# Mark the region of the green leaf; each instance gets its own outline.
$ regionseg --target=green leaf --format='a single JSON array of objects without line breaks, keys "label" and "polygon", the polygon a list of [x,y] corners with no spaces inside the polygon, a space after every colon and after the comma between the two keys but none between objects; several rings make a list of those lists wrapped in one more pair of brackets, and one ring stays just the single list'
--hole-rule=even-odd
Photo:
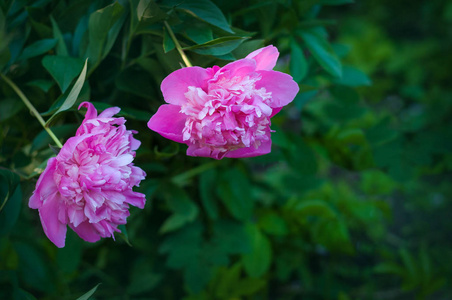
[{"label": "green leaf", "polygon": [[254,204],[254,200],[251,193],[251,187],[247,177],[240,169],[233,168],[222,172],[217,191],[218,196],[231,214],[238,220],[249,220],[252,216]]},{"label": "green leaf", "polygon": [[214,55],[216,56],[225,55],[229,53],[235,49],[249,37],[229,36],[224,36],[226,37],[221,37],[202,44],[183,48],[185,50],[191,50],[197,53],[205,55]]},{"label": "green leaf", "polygon": [[[118,114],[119,116],[123,116],[128,119],[131,119],[143,121],[149,121],[150,117],[152,116],[150,112],[148,112],[141,110],[123,106],[122,105],[121,110]],[[106,103],[100,102],[91,101],[91,103],[95,106],[98,111],[100,110],[104,110],[112,106]]]},{"label": "green leaf", "polygon": [[152,78],[149,73],[137,68],[131,67],[122,71],[116,79],[115,82],[118,89],[125,92],[148,99],[152,99],[155,95],[155,92],[152,85],[148,83],[152,82]]},{"label": "green leaf", "polygon": [[146,27],[151,25],[166,18],[167,14],[160,9],[159,5],[152,0],[130,0],[131,19],[131,23],[130,28],[131,36],[135,34],[140,33],[140,31],[146,30]]},{"label": "green leaf", "polygon": [[320,0],[320,4],[327,5],[338,5],[349,4],[354,2],[354,0]]},{"label": "green leaf", "polygon": [[271,211],[270,211],[263,213],[259,218],[258,223],[262,230],[270,234],[281,236],[283,236],[287,234],[288,233],[288,229],[286,221],[280,216],[275,212]]},{"label": "green leaf", "polygon": [[360,86],[368,86],[372,84],[372,82],[368,76],[364,73],[358,69],[348,66],[343,66],[342,71],[342,77],[339,79],[335,80],[335,83],[353,87]]},{"label": "green leaf", "polygon": [[291,44],[291,49],[290,68],[290,72],[293,77],[294,80],[299,83],[300,82],[306,77],[308,70],[308,65],[305,57],[301,48],[296,42],[297,41],[292,41]]},{"label": "green leaf", "polygon": [[20,177],[15,173],[5,168],[1,167],[0,168],[0,178],[1,178],[4,185],[2,189],[2,194],[0,194],[1,198],[0,199],[0,213],[2,209],[6,204],[8,200],[14,193],[19,183],[20,179]]},{"label": "green leaf", "polygon": [[83,246],[84,242],[74,231],[68,229],[66,236],[65,247],[58,249],[56,255],[56,261],[58,268],[58,270],[63,272],[67,274],[70,274],[78,269],[79,266],[82,261]]},{"label": "green leaf", "polygon": [[69,109],[73,106],[77,99],[83,86],[85,79],[87,70],[87,66],[88,58],[85,62],[84,66],[78,78],[75,83],[68,96],[63,103],[53,115],[47,120],[46,125],[50,124],[57,114],[61,112]]},{"label": "green leaf", "polygon": [[215,170],[208,170],[204,172],[199,176],[199,183],[200,197],[204,208],[209,218],[213,219],[217,219],[218,215],[218,211],[217,198],[215,197],[216,181],[217,176]]},{"label": "green leaf", "polygon": [[165,53],[166,53],[174,49],[175,47],[174,41],[173,41],[168,32],[166,28],[164,28],[163,31],[163,48]]},{"label": "green leaf", "polygon": [[44,92],[47,93],[50,89],[55,83],[53,80],[43,80],[37,79],[39,80],[34,80],[26,83],[28,84],[26,85],[36,87],[40,89]]},{"label": "green leaf", "polygon": [[298,218],[304,218],[310,216],[316,216],[321,218],[332,219],[336,219],[336,213],[332,209],[328,203],[322,200],[291,200],[286,204],[285,208],[289,211],[297,215]]},{"label": "green leaf", "polygon": [[129,240],[129,238],[126,227],[124,224],[122,224],[118,226],[118,229],[122,231],[120,232],[115,232],[115,235],[117,235],[121,237],[128,246],[132,247],[132,245]]},{"label": "green leaf", "polygon": [[161,3],[167,6],[175,6],[179,10],[183,11],[210,24],[222,29],[230,33],[234,33],[230,27],[223,13],[214,3],[209,0],[192,0],[188,1],[178,0],[166,0]]},{"label": "green leaf", "polygon": [[57,55],[64,56],[68,56],[68,50],[62,34],[60,30],[58,25],[52,16],[50,16],[51,21],[53,30],[53,35],[55,39],[57,39],[58,42],[57,43],[56,51]]},{"label": "green leaf", "polygon": [[209,41],[213,40],[213,34],[211,29],[207,24],[201,23],[194,23],[192,24],[187,24],[188,26],[185,30],[185,32],[189,38],[197,44],[201,44],[209,42]]},{"label": "green leaf", "polygon": [[89,291],[80,297],[75,300],[86,300],[90,299],[93,294],[94,294],[101,283],[98,284]]},{"label": "green leaf", "polygon": [[317,32],[313,29],[305,29],[298,32],[313,56],[322,67],[330,74],[335,77],[342,77],[342,66],[334,51],[329,43]]},{"label": "green leaf", "polygon": [[1,190],[0,197],[0,236],[8,234],[13,228],[19,216],[21,206],[22,202],[22,193],[19,183],[19,177],[17,174],[13,173],[6,169],[0,169],[0,184]]},{"label": "green leaf", "polygon": [[[33,139],[31,147],[31,151],[34,151],[42,149],[54,142],[50,136],[49,135],[47,131],[43,130]],[[52,130],[56,136],[57,136],[64,139],[74,135],[79,125],[77,124],[62,124],[64,125],[60,125],[52,127]]]},{"label": "green leaf", "polygon": [[251,252],[242,255],[242,261],[244,265],[246,273],[251,277],[254,278],[260,277],[266,273],[269,269],[271,264],[272,253],[270,243],[266,236],[263,234],[255,224],[248,224],[247,227],[248,238],[251,243]]},{"label": "green leaf", "polygon": [[80,73],[84,65],[82,59],[65,56],[54,56],[48,55],[43,58],[42,64],[45,68],[51,75],[58,84],[63,94],[70,85],[75,77]]},{"label": "green leaf", "polygon": [[[89,38],[88,46],[85,57],[90,59],[90,63],[96,66],[105,54],[109,47],[111,47],[119,31],[120,30],[116,27],[112,30],[116,23],[124,13],[124,8],[117,2],[114,3],[94,12],[90,15],[88,24]],[[108,38],[108,46],[106,46]]]},{"label": "green leaf", "polygon": [[57,39],[42,39],[30,45],[24,49],[18,60],[25,60],[45,53],[49,51],[55,47],[58,41]]},{"label": "green leaf", "polygon": [[0,103],[0,122],[2,122],[12,117],[18,113],[19,111],[25,107],[22,101],[12,98],[3,98]]},{"label": "green leaf", "polygon": [[174,214],[167,219],[163,224],[160,229],[160,233],[166,233],[177,229],[181,227],[186,224],[195,220],[198,214],[198,208],[191,200],[186,192],[182,189],[174,185],[165,186],[165,197],[169,207]]}]

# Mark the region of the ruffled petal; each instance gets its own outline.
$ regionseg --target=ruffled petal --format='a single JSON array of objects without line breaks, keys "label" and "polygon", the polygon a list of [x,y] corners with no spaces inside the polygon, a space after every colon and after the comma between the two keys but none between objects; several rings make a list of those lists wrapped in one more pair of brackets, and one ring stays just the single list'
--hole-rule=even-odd
[{"label": "ruffled petal", "polygon": [[76,227],[70,224],[71,229],[75,231],[79,236],[79,237],[88,242],[96,242],[100,240],[100,236],[94,226],[87,221],[85,221],[81,223]]},{"label": "ruffled petal", "polygon": [[184,143],[183,136],[182,132],[184,128],[186,119],[186,115],[180,112],[181,107],[177,105],[166,104],[159,107],[158,111],[152,116],[147,125],[152,130],[158,133],[164,137],[179,143]]},{"label": "ruffled petal", "polygon": [[270,45],[256,50],[245,57],[248,59],[252,59],[256,61],[256,70],[271,70],[275,67],[279,54],[277,48],[272,45]]},{"label": "ruffled petal", "polygon": [[207,87],[206,79],[208,79],[209,75],[206,69],[199,67],[187,67],[175,71],[167,76],[161,83],[161,90],[164,98],[166,102],[171,104],[178,105],[182,105],[187,102],[185,94],[188,90],[189,86],[201,87],[204,91]]},{"label": "ruffled petal", "polygon": [[262,76],[260,80],[256,82],[256,88],[265,88],[266,91],[272,93],[272,99],[270,105],[272,108],[276,108],[284,106],[288,104],[293,101],[299,90],[299,86],[293,79],[290,75],[283,73],[275,71],[268,71],[262,70],[257,72]]},{"label": "ruffled petal", "polygon": [[244,58],[246,59],[242,59],[229,63],[221,68],[219,72],[229,72],[228,77],[232,78],[236,76],[243,77],[252,73],[256,70],[256,61],[252,59],[248,59]]},{"label": "ruffled petal", "polygon": [[242,148],[232,151],[226,153],[225,157],[234,158],[238,158],[253,157],[262,155],[267,154],[271,152],[271,146],[272,142],[270,138],[270,132],[268,132],[267,135],[268,139],[267,141],[263,141],[260,146],[256,149],[252,146],[244,148]]},{"label": "ruffled petal", "polygon": [[53,157],[48,160],[47,165],[44,171],[40,176],[37,182],[35,190],[30,198],[29,203],[29,207],[33,209],[39,209],[42,205],[42,199],[46,199],[50,194],[54,193],[58,190],[56,184],[55,184],[53,175],[56,167],[56,159],[57,158]]},{"label": "ruffled petal", "polygon": [[44,232],[47,236],[57,247],[61,248],[65,246],[65,242],[66,234],[67,229],[66,224],[61,223],[58,218],[59,210],[59,206],[62,201],[60,194],[56,192],[47,197],[40,208],[39,213]]},{"label": "ruffled petal", "polygon": [[97,116],[97,111],[93,104],[85,101],[80,104],[78,108],[80,110],[81,107],[83,107],[87,108],[87,111],[85,115],[85,120],[90,119],[96,118]]}]

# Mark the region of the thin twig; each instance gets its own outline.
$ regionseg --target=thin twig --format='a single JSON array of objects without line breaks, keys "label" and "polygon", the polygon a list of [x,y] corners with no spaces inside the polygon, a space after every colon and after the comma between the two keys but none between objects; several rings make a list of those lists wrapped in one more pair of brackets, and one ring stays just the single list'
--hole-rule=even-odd
[{"label": "thin twig", "polygon": [[55,142],[58,147],[62,148],[63,146],[61,143],[52,131],[47,127],[46,126],[45,122],[39,113],[19,88],[8,78],[2,74],[0,72],[0,75],[3,79],[16,93],[30,110],[34,116],[38,119],[39,122],[49,135]]},{"label": "thin twig", "polygon": [[188,58],[184,52],[177,39],[168,23],[165,20],[164,23],[167,29],[170,36],[174,43],[176,48],[178,51],[184,62],[187,67],[192,67],[192,65]]}]

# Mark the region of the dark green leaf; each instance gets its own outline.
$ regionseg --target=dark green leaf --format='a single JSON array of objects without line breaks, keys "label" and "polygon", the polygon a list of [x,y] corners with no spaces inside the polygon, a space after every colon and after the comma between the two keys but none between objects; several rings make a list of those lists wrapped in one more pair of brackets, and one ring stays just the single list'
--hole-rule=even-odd
[{"label": "dark green leaf", "polygon": [[336,83],[348,86],[356,87],[357,86],[368,86],[372,83],[370,79],[366,74],[359,70],[355,68],[348,66],[343,66],[342,71],[342,76],[339,80],[335,80]]},{"label": "dark green leaf", "polygon": [[217,191],[218,196],[231,214],[236,218],[240,220],[249,220],[253,214],[254,200],[250,192],[251,188],[247,177],[242,171],[235,168],[233,168],[222,172]]},{"label": "dark green leaf", "polygon": [[184,48],[184,50],[191,50],[197,53],[205,55],[216,55],[214,56],[224,55],[229,53],[235,49],[243,42],[247,39],[246,37],[230,36],[226,36],[224,37],[218,38],[202,44]]},{"label": "dark green leaf", "polygon": [[23,102],[17,99],[9,98],[2,99],[0,103],[0,122],[2,122],[17,114],[24,106]]},{"label": "dark green leaf", "polygon": [[222,12],[214,3],[209,0],[193,0],[189,1],[175,0],[165,0],[162,4],[169,6],[174,6],[178,9],[183,11],[208,23],[218,27],[230,33],[234,33],[230,27],[225,17]]},{"label": "dark green leaf", "polygon": [[175,45],[168,32],[166,28],[164,28],[163,45],[164,52],[166,53],[174,49],[175,47]]},{"label": "dark green leaf", "polygon": [[68,96],[62,104],[46,123],[46,124],[50,124],[57,114],[61,112],[69,109],[73,106],[77,99],[84,84],[85,79],[87,70],[87,64],[88,60],[86,60],[83,68],[79,76],[70,92]]},{"label": "dark green leaf", "polygon": [[186,192],[182,189],[173,185],[171,185],[166,188],[165,195],[169,208],[175,213],[167,219],[163,224],[160,229],[160,233],[165,233],[177,229],[186,224],[195,220],[198,214],[198,208],[191,200]]},{"label": "dark green leaf", "polygon": [[246,254],[242,254],[242,261],[244,265],[246,271],[249,276],[253,278],[260,277],[266,273],[269,269],[271,264],[272,257],[272,253],[270,243],[266,236],[263,234],[255,224],[248,224],[247,227],[248,238],[251,243],[251,252]]},{"label": "dark green leaf", "polygon": [[120,73],[115,82],[118,89],[125,92],[148,99],[152,99],[155,95],[152,85],[149,83],[153,80],[150,74],[142,70],[131,67],[126,69]]},{"label": "dark green leaf", "polygon": [[342,77],[342,67],[340,62],[333,50],[330,44],[317,32],[313,29],[305,29],[299,32],[300,37],[301,36],[307,47],[311,53],[320,65],[329,73],[333,76],[338,77]]},{"label": "dark green leaf", "polygon": [[208,216],[212,219],[216,219],[218,216],[218,210],[217,199],[215,195],[215,191],[216,185],[215,186],[217,176],[215,170],[208,170],[204,172],[199,176],[199,181],[200,197],[204,208]]},{"label": "dark green leaf", "polygon": [[320,0],[320,4],[327,5],[340,5],[352,3],[355,1],[353,0]]},{"label": "dark green leaf", "polygon": [[17,220],[19,215],[22,202],[22,193],[19,183],[19,176],[5,169],[0,169],[0,184],[1,190],[0,197],[0,236],[8,234],[13,228]]},{"label": "dark green leaf", "polygon": [[68,52],[67,47],[62,34],[58,25],[52,16],[50,16],[51,21],[53,30],[53,35],[55,39],[57,39],[58,42],[57,43],[56,51],[57,55],[64,56],[68,56]]},{"label": "dark green leaf", "polygon": [[291,74],[296,82],[300,82],[304,79],[307,74],[308,70],[308,65],[305,57],[303,52],[301,48],[296,42],[297,41],[292,41],[291,46],[291,47],[290,70]]},{"label": "dark green leaf", "polygon": [[90,15],[88,27],[89,33],[89,41],[87,50],[85,57],[90,59],[90,63],[96,66],[112,45],[119,31],[116,22],[120,19],[124,12],[124,8],[117,2],[114,3],[96,11]]},{"label": "dark green leaf", "polygon": [[25,60],[45,53],[49,51],[55,47],[58,41],[57,39],[42,39],[26,47],[18,59],[21,60]]},{"label": "dark green leaf", "polygon": [[43,80],[37,79],[39,80],[35,80],[28,82],[27,83],[28,86],[32,86],[37,87],[43,91],[43,92],[47,93],[54,84],[55,84],[53,80]]},{"label": "dark green leaf", "polygon": [[48,56],[43,57],[42,64],[46,69],[52,76],[58,84],[63,94],[70,85],[75,77],[80,73],[84,65],[84,63],[82,59],[65,56]]},{"label": "dark green leaf", "polygon": [[94,294],[101,283],[98,284],[89,291],[80,297],[75,300],[89,300],[93,294]]}]

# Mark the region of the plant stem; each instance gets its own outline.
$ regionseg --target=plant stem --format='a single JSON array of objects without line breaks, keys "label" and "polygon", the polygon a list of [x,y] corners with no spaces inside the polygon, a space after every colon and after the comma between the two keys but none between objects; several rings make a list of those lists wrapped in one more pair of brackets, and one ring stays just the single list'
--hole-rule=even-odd
[{"label": "plant stem", "polygon": [[192,65],[189,60],[187,56],[185,54],[177,39],[167,21],[164,21],[164,23],[167,29],[170,36],[174,43],[176,48],[178,51],[184,62],[187,67],[192,67]]},{"label": "plant stem", "polygon": [[46,131],[55,142],[58,147],[62,148],[63,146],[56,136],[55,135],[50,129],[50,128],[46,127],[45,122],[39,113],[36,109],[22,92],[11,80],[2,74],[0,72],[0,75],[3,79],[16,93],[30,110],[34,116],[38,119],[39,122]]},{"label": "plant stem", "polygon": [[215,161],[209,163],[203,164],[196,167],[173,177],[171,181],[176,184],[181,185],[189,179],[195,176],[219,165],[219,161]]}]

